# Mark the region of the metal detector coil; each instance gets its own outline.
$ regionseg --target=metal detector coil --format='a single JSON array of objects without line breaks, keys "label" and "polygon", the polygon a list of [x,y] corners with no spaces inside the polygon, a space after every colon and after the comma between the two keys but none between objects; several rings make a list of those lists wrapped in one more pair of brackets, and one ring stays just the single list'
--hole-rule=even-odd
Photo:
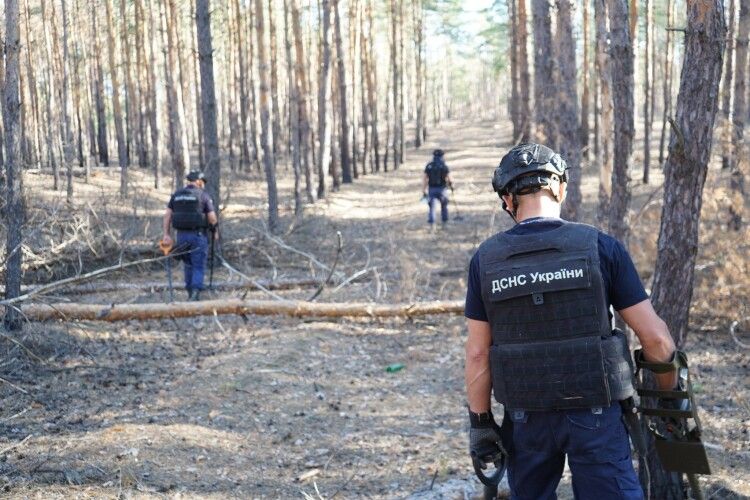
[{"label": "metal detector coil", "polygon": [[[701,437],[702,430],[695,403],[693,389],[688,368],[687,355],[681,351],[676,351],[672,361],[664,363],[645,361],[642,350],[634,351],[637,370],[636,376],[641,369],[646,369],[656,374],[667,373],[677,370],[679,385],[676,390],[666,390],[638,388],[637,392],[641,398],[640,413],[648,418],[649,429],[654,436],[656,450],[663,467],[669,471],[685,473],[689,476],[695,474],[711,474],[708,458]],[[646,406],[644,398],[657,398],[650,401],[676,401],[685,400],[684,404],[676,404],[673,409],[662,405]]]}]

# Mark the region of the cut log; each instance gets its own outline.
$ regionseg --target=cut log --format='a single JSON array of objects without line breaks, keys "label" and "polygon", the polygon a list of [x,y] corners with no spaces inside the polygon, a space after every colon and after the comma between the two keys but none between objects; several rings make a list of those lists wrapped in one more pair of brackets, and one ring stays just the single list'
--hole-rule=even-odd
[{"label": "cut log", "polygon": [[299,301],[273,301],[230,299],[196,302],[177,302],[169,304],[131,304],[115,305],[68,303],[46,304],[33,304],[21,306],[22,315],[29,320],[38,321],[56,320],[73,321],[113,321],[164,319],[185,317],[223,315],[233,314],[240,315],[282,315],[294,317],[317,317],[321,318],[360,317],[378,318],[389,317],[401,317],[405,318],[436,314],[459,314],[463,312],[464,300],[421,302],[401,304],[349,303],[315,303]]}]

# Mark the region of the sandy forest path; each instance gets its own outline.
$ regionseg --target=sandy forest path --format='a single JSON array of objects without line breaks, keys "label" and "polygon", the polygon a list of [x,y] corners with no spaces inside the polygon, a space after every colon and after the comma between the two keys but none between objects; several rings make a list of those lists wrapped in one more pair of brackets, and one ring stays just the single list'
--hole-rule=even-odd
[{"label": "sandy forest path", "polygon": [[[406,320],[308,321],[277,317],[227,317],[119,323],[30,324],[23,339],[27,351],[14,351],[23,360],[4,364],[0,376],[15,384],[0,386],[0,495],[15,498],[185,498],[467,498],[480,491],[468,462],[462,374],[464,323],[460,316],[440,316]],[[434,131],[420,153],[407,148],[406,163],[395,172],[364,176],[307,210],[305,218],[281,236],[286,244],[315,255],[321,262],[330,263],[335,253],[335,230],[342,233],[344,244],[337,282],[366,269],[361,279],[339,289],[332,285],[321,293],[320,301],[368,300],[382,302],[463,298],[467,264],[477,245],[487,236],[510,225],[490,188],[490,173],[509,144],[509,130],[486,124],[446,123]],[[697,377],[703,387],[724,387],[701,397],[715,475],[703,481],[715,498],[738,498],[749,493],[747,353],[728,351],[726,340],[695,333],[691,338]],[[234,181],[224,217],[225,251],[231,262],[257,278],[323,276],[323,272],[303,257],[281,249],[262,235],[262,179],[248,178]],[[443,148],[457,186],[451,212],[464,218],[433,234],[427,230],[425,204],[419,203],[422,170],[434,147]],[[121,292],[67,298],[80,301],[154,302],[164,299],[158,292]],[[163,279],[163,269],[156,267],[140,274],[112,277],[110,281],[132,282]],[[143,189],[150,196],[150,224],[156,224],[166,193]],[[596,181],[591,174],[584,181],[584,195],[591,205]],[[290,198],[281,199],[285,226],[290,227]],[[313,290],[283,291],[290,298],[308,298]],[[567,474],[560,489],[562,499],[571,497]],[[392,364],[404,365],[398,372],[385,371]],[[217,296],[240,295],[245,292],[216,292]],[[642,204],[652,187],[633,202]],[[216,279],[233,278],[221,270]],[[279,186],[287,194],[289,182]]]}]

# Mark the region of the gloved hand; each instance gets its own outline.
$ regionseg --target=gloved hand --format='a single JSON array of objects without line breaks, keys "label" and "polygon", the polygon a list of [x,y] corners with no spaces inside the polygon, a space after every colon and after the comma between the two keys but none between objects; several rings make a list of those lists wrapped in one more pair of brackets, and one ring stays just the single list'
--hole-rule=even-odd
[{"label": "gloved hand", "polygon": [[472,458],[477,458],[486,463],[494,461],[495,457],[502,452],[500,447],[501,439],[499,426],[497,425],[491,412],[479,414],[474,413],[469,410],[469,415],[471,427],[469,433],[469,450]]}]

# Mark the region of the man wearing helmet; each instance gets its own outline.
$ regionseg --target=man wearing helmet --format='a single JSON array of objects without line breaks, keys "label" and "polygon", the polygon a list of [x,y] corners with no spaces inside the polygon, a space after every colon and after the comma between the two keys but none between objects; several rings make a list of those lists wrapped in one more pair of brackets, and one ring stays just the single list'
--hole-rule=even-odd
[{"label": "man wearing helmet", "polygon": [[431,228],[434,228],[435,216],[435,201],[439,201],[441,206],[441,221],[443,225],[448,221],[448,199],[446,187],[452,187],[452,182],[450,177],[449,170],[443,159],[444,155],[444,151],[440,149],[433,150],[433,158],[425,167],[423,179],[423,197],[426,197],[428,202],[428,222]]},{"label": "man wearing helmet", "polygon": [[185,286],[188,293],[188,300],[200,301],[200,293],[204,287],[203,283],[208,246],[206,230],[210,228],[214,238],[218,238],[218,232],[216,228],[218,221],[211,197],[204,191],[206,179],[203,173],[199,171],[192,171],[186,176],[187,182],[186,186],[173,193],[168,203],[163,219],[163,234],[162,243],[167,246],[172,246],[172,239],[170,235],[170,226],[177,230],[176,252],[181,253],[181,258],[184,262]]},{"label": "man wearing helmet", "polygon": [[[567,166],[561,157],[541,144],[521,144],[508,151],[493,174],[493,187],[516,226],[483,242],[471,260],[465,311],[468,329],[465,374],[470,422],[470,451],[473,457],[487,463],[505,454],[512,499],[554,499],[567,455],[575,498],[644,498],[632,465],[629,442],[619,402],[629,400],[634,393],[630,356],[625,335],[611,328],[611,305],[635,332],[649,361],[670,361],[676,349],[665,323],[656,315],[629,256],[622,243],[590,226],[560,220],[560,207],[566,196]],[[490,392],[505,407],[502,429],[496,424],[491,411]],[[671,390],[677,381],[674,372],[657,375],[657,386]]]}]

